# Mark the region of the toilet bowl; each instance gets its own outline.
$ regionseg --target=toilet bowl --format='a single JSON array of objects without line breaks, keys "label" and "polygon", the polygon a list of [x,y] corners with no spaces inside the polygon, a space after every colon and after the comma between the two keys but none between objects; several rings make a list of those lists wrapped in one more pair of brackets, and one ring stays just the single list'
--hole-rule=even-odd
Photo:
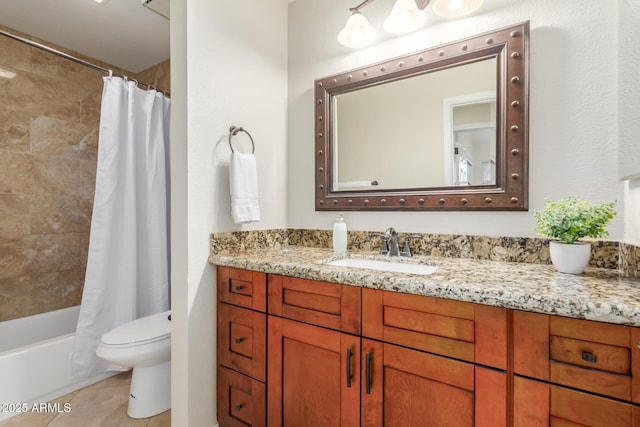
[{"label": "toilet bowl", "polygon": [[132,418],[147,418],[165,411],[171,408],[170,374],[171,334],[170,317],[171,311],[166,311],[134,320],[116,327],[103,335],[96,351],[98,357],[110,363],[133,368],[127,415]]}]

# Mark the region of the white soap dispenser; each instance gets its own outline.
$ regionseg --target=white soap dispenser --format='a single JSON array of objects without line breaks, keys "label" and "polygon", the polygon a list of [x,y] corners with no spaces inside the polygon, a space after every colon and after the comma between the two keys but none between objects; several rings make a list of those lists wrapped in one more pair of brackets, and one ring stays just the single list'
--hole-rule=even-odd
[{"label": "white soap dispenser", "polygon": [[333,229],[333,246],[334,256],[345,255],[347,252],[347,227],[342,214],[339,214],[334,224]]}]

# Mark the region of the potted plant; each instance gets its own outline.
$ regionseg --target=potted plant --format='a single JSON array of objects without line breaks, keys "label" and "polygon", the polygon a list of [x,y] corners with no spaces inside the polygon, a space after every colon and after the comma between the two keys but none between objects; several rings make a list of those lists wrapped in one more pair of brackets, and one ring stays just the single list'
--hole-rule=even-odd
[{"label": "potted plant", "polygon": [[616,202],[612,202],[595,205],[575,197],[567,197],[554,202],[546,201],[544,209],[540,210],[533,210],[533,214],[537,220],[536,232],[541,235],[555,240],[550,240],[550,254],[553,265],[559,272],[575,274],[581,274],[589,263],[590,247],[589,242],[579,242],[578,240],[584,237],[598,238],[607,236],[606,225],[616,216],[615,206]]}]

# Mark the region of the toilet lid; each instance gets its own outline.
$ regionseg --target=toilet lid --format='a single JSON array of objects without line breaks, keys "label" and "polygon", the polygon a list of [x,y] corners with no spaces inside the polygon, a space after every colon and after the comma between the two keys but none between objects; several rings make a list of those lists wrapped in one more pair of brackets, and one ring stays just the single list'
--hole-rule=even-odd
[{"label": "toilet lid", "polygon": [[171,331],[171,323],[168,317],[172,311],[166,311],[134,320],[121,325],[104,334],[101,340],[104,344],[111,345],[123,345],[146,342],[158,341],[170,337]]}]

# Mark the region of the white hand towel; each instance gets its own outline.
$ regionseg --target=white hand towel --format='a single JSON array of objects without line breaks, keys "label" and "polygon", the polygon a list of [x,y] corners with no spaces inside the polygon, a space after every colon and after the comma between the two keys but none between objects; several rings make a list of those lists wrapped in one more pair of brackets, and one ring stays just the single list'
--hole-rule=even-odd
[{"label": "white hand towel", "polygon": [[246,154],[234,152],[231,154],[230,167],[231,214],[235,223],[246,223],[260,220],[260,214],[258,198],[258,184],[256,162],[254,154]]},{"label": "white hand towel", "polygon": [[338,188],[342,188],[361,187],[369,187],[377,184],[378,183],[372,180],[364,181],[366,180],[361,180],[359,181],[354,181],[338,182]]}]

